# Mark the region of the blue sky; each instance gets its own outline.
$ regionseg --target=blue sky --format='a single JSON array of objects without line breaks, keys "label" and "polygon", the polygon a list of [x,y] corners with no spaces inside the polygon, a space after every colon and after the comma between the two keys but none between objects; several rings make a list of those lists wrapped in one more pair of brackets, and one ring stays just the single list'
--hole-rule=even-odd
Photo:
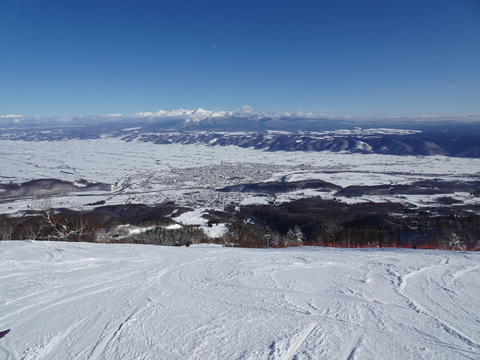
[{"label": "blue sky", "polygon": [[480,0],[393,0],[269,1],[255,0],[192,1],[8,0],[0,3],[0,114],[49,115],[82,115],[115,113],[132,114],[137,112],[201,107],[211,110],[234,110],[246,105],[265,111],[298,111],[359,116],[400,116],[424,114],[463,115],[480,114]]}]

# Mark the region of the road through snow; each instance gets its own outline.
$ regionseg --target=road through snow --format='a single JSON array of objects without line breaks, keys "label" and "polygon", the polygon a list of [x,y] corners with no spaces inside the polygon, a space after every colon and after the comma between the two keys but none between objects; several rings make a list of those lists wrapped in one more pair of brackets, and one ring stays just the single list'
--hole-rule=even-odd
[{"label": "road through snow", "polygon": [[0,343],[0,359],[348,359],[480,359],[480,253],[410,250],[303,248],[277,249],[243,249],[200,246],[180,248],[139,245],[117,245],[49,242],[0,242],[0,327],[13,329]]}]

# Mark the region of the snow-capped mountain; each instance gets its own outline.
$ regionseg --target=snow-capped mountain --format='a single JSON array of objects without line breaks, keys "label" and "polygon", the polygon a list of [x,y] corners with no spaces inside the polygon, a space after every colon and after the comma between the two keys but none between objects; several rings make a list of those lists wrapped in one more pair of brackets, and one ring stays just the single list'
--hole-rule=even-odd
[{"label": "snow-capped mountain", "polygon": [[0,127],[11,127],[57,125],[106,125],[112,126],[116,124],[137,126],[144,123],[154,125],[159,129],[169,130],[190,128],[194,129],[203,128],[221,131],[255,130],[316,131],[351,129],[358,127],[367,128],[387,128],[420,130],[431,129],[450,130],[454,126],[461,124],[478,127],[480,123],[480,116],[447,117],[433,116],[393,117],[374,118],[364,117],[354,117],[346,115],[322,114],[303,112],[290,113],[286,112],[280,113],[259,111],[249,106],[245,106],[236,110],[220,111],[206,110],[202,108],[188,109],[160,110],[153,112],[140,112],[129,115],[116,113],[100,115],[60,116],[26,116],[14,114],[0,115]]},{"label": "snow-capped mountain", "polygon": [[340,116],[306,113],[266,113],[247,106],[233,111],[213,111],[200,108],[195,109],[159,110],[155,112],[140,112],[133,115],[112,114],[93,116],[61,117],[28,117],[20,115],[0,115],[0,139],[41,140],[55,140],[77,138],[94,138],[110,136],[120,137],[126,140],[169,144],[174,143],[188,144],[193,143],[205,144],[210,146],[227,145],[258,148],[273,151],[340,151],[402,155],[441,155],[465,157],[480,157],[480,120],[474,117],[454,118],[424,117],[408,118],[363,119]]},{"label": "snow-capped mountain", "polygon": [[199,108],[192,110],[180,109],[168,111],[164,110],[159,110],[155,112],[141,112],[134,114],[140,118],[179,118],[188,120],[189,119],[193,119],[199,121],[207,118],[213,116],[220,114],[221,113],[216,113],[212,111],[205,110],[201,108]]},{"label": "snow-capped mountain", "polygon": [[154,112],[140,112],[135,114],[131,117],[126,117],[126,119],[130,118],[139,121],[146,121],[160,125],[166,125],[170,128],[175,128],[182,129],[190,127],[199,128],[199,127],[212,128],[227,130],[234,130],[243,129],[245,122],[249,122],[247,128],[251,128],[251,126],[257,127],[260,120],[270,118],[266,113],[259,112],[250,107],[246,106],[238,110],[232,111],[211,111],[200,108],[191,110],[183,109],[178,109],[169,111],[161,110]]}]

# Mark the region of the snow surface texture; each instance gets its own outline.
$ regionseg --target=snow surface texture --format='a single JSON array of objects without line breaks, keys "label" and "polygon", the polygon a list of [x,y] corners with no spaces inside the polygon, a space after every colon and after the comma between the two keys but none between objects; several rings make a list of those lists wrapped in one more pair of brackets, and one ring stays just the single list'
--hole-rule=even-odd
[{"label": "snow surface texture", "polygon": [[129,245],[13,241],[0,243],[0,325],[12,329],[11,333],[0,341],[0,359],[348,359],[480,359],[480,253],[409,250],[306,248],[272,249],[243,249],[202,246],[182,248]]}]

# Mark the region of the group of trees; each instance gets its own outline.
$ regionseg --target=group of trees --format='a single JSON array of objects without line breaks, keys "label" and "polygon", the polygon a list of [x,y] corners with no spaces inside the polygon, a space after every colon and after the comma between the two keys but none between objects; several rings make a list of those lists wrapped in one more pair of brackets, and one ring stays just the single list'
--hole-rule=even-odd
[{"label": "group of trees", "polygon": [[229,224],[229,233],[224,236],[225,244],[233,246],[258,248],[263,247],[282,247],[301,246],[307,243],[307,239],[300,226],[294,225],[288,229],[286,233],[282,233],[267,226],[263,226],[255,222],[253,222],[246,220],[248,221],[236,221]]},{"label": "group of trees", "polygon": [[[369,203],[349,205],[341,202],[316,198],[308,198],[278,205],[248,205],[239,209],[231,206],[222,211],[211,211],[206,216],[209,224],[228,223],[229,232],[220,239],[213,240],[206,237],[203,231],[194,226],[172,228],[167,226],[175,223],[170,215],[179,214],[190,209],[178,207],[173,204],[164,204],[155,206],[133,205],[104,206],[85,212],[62,209],[54,209],[48,201],[20,217],[0,216],[0,240],[19,239],[100,242],[126,242],[176,246],[215,241],[233,246],[250,247],[274,247],[308,245],[350,247],[408,247],[414,244],[418,247],[449,249],[480,249],[480,216],[459,206],[446,206],[441,208],[417,210],[395,203]],[[125,224],[135,225],[143,231],[122,234],[113,230]]]},{"label": "group of trees", "polygon": [[19,239],[50,240],[55,241],[93,241],[96,231],[96,227],[94,223],[90,222],[84,217],[82,212],[68,211],[56,212],[51,206],[45,206],[40,209],[30,216],[20,217],[10,217],[5,214],[1,216],[0,225],[0,239],[7,240],[14,238]]},{"label": "group of trees", "polygon": [[393,203],[369,203],[348,205],[344,203],[316,198],[309,198],[282,204],[277,206],[269,205],[251,205],[243,207],[235,215],[235,219],[230,222],[230,241],[241,246],[255,247],[270,246],[292,246],[305,245],[351,247],[411,247],[414,243],[417,247],[449,249],[480,249],[480,216],[457,207],[445,208],[441,214],[433,209],[420,211]]},{"label": "group of trees", "polygon": [[14,232],[15,227],[13,222],[7,215],[3,214],[1,215],[0,216],[0,240],[8,240],[12,239],[12,236]]},{"label": "group of trees", "polygon": [[137,242],[157,245],[172,246],[183,246],[198,243],[207,242],[208,240],[204,232],[197,227],[193,226],[186,226],[173,229],[167,228],[164,226],[156,226],[152,229],[147,231],[139,236],[138,237]]},{"label": "group of trees", "polygon": [[[124,205],[100,207],[90,211],[76,211],[68,209],[54,209],[49,198],[36,205],[27,213],[19,217],[11,217],[5,214],[0,215],[0,240],[22,239],[60,241],[110,242],[125,243],[140,243],[164,245],[184,245],[189,243],[206,241],[205,233],[195,227],[183,227],[172,229],[166,228],[175,222],[168,216],[173,213],[180,214],[188,209],[177,207],[171,204],[164,204],[153,207],[142,205]],[[131,235],[123,234],[115,229],[126,224],[131,224],[145,230]]]}]

